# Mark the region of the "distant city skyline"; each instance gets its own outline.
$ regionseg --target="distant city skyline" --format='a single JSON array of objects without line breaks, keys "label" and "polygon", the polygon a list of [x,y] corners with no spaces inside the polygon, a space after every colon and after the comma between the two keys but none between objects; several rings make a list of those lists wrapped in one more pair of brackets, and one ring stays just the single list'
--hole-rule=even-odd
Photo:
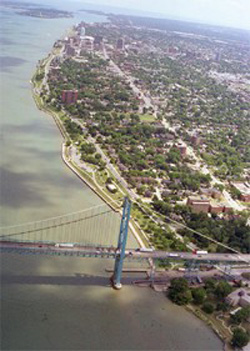
[{"label": "distant city skyline", "polygon": [[104,5],[125,8],[132,10],[141,11],[145,14],[145,11],[161,15],[161,17],[166,17],[180,19],[205,23],[246,29],[250,29],[250,0],[173,0],[143,0],[143,6],[141,1],[137,0],[73,0],[83,4],[83,5],[87,3],[98,6],[99,5]]}]

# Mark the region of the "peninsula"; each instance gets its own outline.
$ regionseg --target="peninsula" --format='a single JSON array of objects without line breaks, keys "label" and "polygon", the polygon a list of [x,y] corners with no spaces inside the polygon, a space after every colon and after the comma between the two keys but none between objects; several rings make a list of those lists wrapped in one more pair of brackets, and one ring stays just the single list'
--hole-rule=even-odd
[{"label": "peninsula", "polygon": [[36,5],[32,3],[24,2],[11,1],[7,0],[3,0],[2,2],[1,0],[0,6],[8,7],[14,9],[15,9],[16,13],[20,15],[25,16],[35,17],[47,19],[62,18],[72,18],[73,16],[72,12],[50,8],[43,6]]}]

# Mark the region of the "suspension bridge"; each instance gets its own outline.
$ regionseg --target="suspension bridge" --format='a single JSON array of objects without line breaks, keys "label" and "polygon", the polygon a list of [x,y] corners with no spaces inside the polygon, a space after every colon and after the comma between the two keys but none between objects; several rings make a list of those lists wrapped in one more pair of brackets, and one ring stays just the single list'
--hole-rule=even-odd
[{"label": "suspension bridge", "polygon": [[[138,260],[151,259],[180,260],[201,263],[208,263],[212,264],[223,262],[227,264],[240,263],[250,263],[250,255],[238,253],[225,254],[209,253],[205,255],[199,255],[189,252],[167,252],[144,248],[139,248],[129,227],[131,204],[129,199],[125,198],[122,211],[122,215],[106,205],[96,206],[89,209],[73,213],[44,220],[6,227],[0,227],[0,252],[42,255],[58,255],[84,257],[88,257],[111,258],[115,260],[114,272],[111,278],[112,283],[115,288],[120,289],[123,263],[126,258]],[[134,242],[133,248],[126,249],[128,239],[130,243]]]}]

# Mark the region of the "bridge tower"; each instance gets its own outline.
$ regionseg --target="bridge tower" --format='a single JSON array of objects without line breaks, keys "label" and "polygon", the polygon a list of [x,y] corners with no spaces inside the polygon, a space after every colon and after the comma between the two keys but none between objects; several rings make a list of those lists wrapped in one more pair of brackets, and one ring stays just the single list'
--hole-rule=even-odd
[{"label": "bridge tower", "polygon": [[131,201],[126,197],[124,200],[123,211],[120,228],[120,230],[117,248],[116,252],[115,263],[114,272],[111,278],[111,281],[114,288],[118,290],[122,288],[121,279],[121,278],[123,263],[125,256],[125,251],[127,240],[130,215],[131,205]]}]

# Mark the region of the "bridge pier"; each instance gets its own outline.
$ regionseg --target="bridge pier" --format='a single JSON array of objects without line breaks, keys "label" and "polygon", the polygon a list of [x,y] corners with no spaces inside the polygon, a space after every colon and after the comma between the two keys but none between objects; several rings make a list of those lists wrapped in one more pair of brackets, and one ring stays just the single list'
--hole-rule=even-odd
[{"label": "bridge pier", "polygon": [[111,278],[110,277],[111,283],[114,289],[118,290],[122,289],[121,278],[123,263],[125,256],[125,252],[128,234],[128,228],[130,216],[131,205],[131,201],[126,197],[124,200],[123,211],[121,222],[117,248],[116,250],[115,263],[114,272]]}]

